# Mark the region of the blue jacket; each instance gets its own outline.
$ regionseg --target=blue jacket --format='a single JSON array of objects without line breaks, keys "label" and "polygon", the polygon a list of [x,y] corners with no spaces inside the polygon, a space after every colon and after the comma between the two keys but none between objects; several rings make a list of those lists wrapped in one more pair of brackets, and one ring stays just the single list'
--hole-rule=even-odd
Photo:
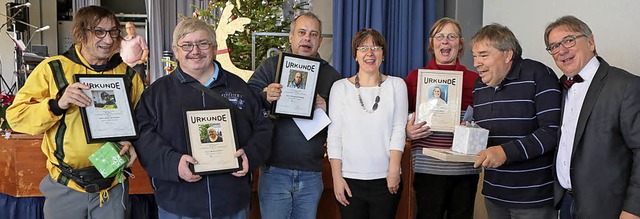
[{"label": "blue jacket", "polygon": [[[142,97],[135,110],[137,123],[140,130],[140,138],[134,144],[142,165],[150,177],[158,206],[172,213],[184,216],[195,217],[217,217],[233,214],[249,206],[251,191],[251,177],[249,173],[244,177],[235,177],[228,173],[208,175],[203,175],[201,180],[194,183],[187,182],[179,178],[177,167],[181,156],[187,153],[184,115],[182,109],[205,109],[228,108],[227,105],[190,86],[189,83],[200,83],[195,79],[188,75],[179,68],[171,75],[165,76],[157,80],[143,93]],[[249,161],[250,173],[256,168],[263,164],[270,152],[273,125],[257,99],[243,80],[237,76],[219,67],[219,75],[210,88],[245,112],[233,114],[233,120],[239,146],[244,149]]]}]

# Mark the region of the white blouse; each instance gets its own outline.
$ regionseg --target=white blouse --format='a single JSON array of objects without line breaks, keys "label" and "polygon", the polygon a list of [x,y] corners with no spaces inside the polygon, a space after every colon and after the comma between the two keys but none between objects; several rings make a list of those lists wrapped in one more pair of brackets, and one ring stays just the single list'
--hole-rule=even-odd
[{"label": "white blouse", "polygon": [[[346,79],[337,80],[332,86],[329,100],[329,116],[332,121],[328,129],[327,149],[329,158],[342,160],[342,177],[353,179],[368,180],[386,178],[390,160],[390,150],[403,151],[405,144],[405,127],[407,120],[408,104],[406,84],[401,78],[390,76],[381,84],[379,107],[372,113],[366,112],[362,107],[358,98],[356,86]],[[372,87],[360,87],[360,94],[365,107],[371,110],[378,92],[378,86]]]}]

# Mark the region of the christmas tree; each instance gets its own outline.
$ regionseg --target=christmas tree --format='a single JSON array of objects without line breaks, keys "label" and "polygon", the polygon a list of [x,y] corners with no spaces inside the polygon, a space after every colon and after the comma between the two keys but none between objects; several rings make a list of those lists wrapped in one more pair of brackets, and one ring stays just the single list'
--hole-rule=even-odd
[{"label": "christmas tree", "polygon": [[[210,0],[206,8],[202,8],[192,5],[195,10],[194,15],[202,19],[211,20],[215,29],[220,21],[219,18],[221,12],[228,4],[232,4],[236,7],[232,11],[231,21],[239,17],[249,18],[251,22],[244,26],[245,32],[236,32],[231,36],[228,37],[227,44],[230,51],[231,60],[236,67],[243,69],[251,69],[251,41],[253,32],[265,32],[288,33],[290,28],[290,24],[296,13],[307,10],[308,3],[304,2],[290,6],[292,10],[284,9],[289,7],[286,0],[238,0],[225,2],[218,0]],[[267,58],[267,51],[274,48],[280,51],[287,51],[289,46],[288,41],[288,37],[262,36],[255,38],[256,50],[256,63],[259,64]]]}]

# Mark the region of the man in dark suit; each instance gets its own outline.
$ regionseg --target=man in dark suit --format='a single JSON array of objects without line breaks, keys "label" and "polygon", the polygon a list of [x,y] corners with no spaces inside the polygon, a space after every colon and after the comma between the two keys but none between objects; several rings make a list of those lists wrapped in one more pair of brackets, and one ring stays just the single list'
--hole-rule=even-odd
[{"label": "man in dark suit", "polygon": [[572,16],[564,16],[548,25],[545,32],[545,41],[548,51],[563,74],[561,82],[565,89],[563,93],[563,106],[559,145],[556,158],[555,204],[560,210],[560,218],[640,218],[640,78],[624,70],[611,66],[601,57],[597,56],[594,37],[590,28],[582,21]]}]

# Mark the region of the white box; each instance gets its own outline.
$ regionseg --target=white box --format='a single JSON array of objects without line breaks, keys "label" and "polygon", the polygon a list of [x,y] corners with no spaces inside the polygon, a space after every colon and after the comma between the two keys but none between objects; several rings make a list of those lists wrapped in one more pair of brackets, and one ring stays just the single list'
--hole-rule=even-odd
[{"label": "white box", "polygon": [[476,154],[482,150],[486,149],[487,145],[489,130],[478,127],[474,127],[462,126],[459,125],[455,127],[454,134],[453,144],[451,149],[456,152],[464,154]]}]

